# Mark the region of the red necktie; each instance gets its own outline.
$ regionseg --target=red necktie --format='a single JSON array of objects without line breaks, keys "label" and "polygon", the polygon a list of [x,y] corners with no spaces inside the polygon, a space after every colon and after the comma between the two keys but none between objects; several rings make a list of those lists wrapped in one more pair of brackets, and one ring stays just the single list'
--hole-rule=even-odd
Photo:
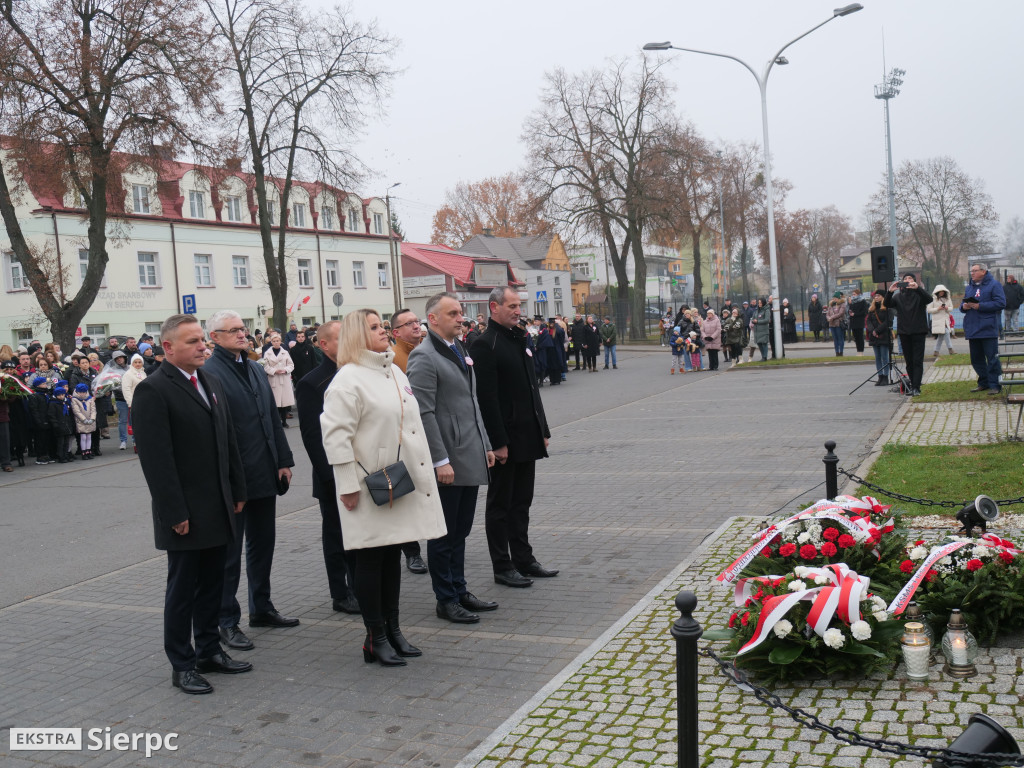
[{"label": "red necktie", "polygon": [[198,382],[196,375],[192,375],[191,377],[190,375],[190,380],[193,386],[196,390],[198,393],[199,389]]}]

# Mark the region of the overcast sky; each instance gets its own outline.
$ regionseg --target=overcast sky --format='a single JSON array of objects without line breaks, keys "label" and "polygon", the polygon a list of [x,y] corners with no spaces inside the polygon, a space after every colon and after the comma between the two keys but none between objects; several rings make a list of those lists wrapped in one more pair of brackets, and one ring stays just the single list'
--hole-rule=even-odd
[{"label": "overcast sky", "polygon": [[[784,44],[826,18],[840,4],[808,0],[618,1],[519,0],[509,3],[403,0],[380,3],[352,0],[352,8],[360,19],[376,18],[383,29],[401,41],[396,66],[404,70],[397,78],[385,118],[373,122],[356,151],[377,174],[362,194],[382,194],[389,184],[402,182],[393,192],[393,203],[411,241],[428,241],[433,213],[453,185],[517,170],[523,165],[522,124],[536,106],[545,73],[559,66],[571,73],[606,67],[609,61],[634,57],[645,42],[670,40],[675,45],[731,53],[758,69]],[[982,179],[1000,216],[998,233],[1009,218],[1024,214],[1024,145],[1020,94],[1024,63],[1024,4],[1015,0],[864,0],[865,10],[834,20],[786,50],[789,66],[773,68],[768,87],[769,124],[774,173],[794,184],[786,206],[791,209],[835,205],[861,226],[863,208],[885,172],[883,103],[873,97],[873,86],[883,80],[883,35],[886,67],[907,70],[901,94],[891,102],[894,163],[949,154],[970,176]],[[761,141],[760,102],[755,78],[735,61],[670,51],[664,73],[678,87],[674,95],[679,113],[714,141]]]}]

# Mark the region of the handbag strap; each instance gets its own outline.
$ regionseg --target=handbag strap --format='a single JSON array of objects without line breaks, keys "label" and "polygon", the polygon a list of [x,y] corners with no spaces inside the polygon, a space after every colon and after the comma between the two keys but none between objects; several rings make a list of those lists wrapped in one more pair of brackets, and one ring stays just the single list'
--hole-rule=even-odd
[{"label": "handbag strap", "polygon": [[[398,449],[396,457],[396,463],[400,460],[400,456],[402,440],[402,434],[404,427],[404,401],[401,395],[401,391],[398,384],[396,376],[392,376],[396,388],[396,392],[399,396],[401,412]],[[364,472],[368,477],[369,474],[357,459],[357,464]]]}]

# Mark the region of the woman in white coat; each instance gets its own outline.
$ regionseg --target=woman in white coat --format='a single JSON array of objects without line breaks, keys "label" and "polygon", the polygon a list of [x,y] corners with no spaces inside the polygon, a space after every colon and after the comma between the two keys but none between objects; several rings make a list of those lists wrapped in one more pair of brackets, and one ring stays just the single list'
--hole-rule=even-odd
[{"label": "woman in white coat", "polygon": [[931,332],[936,341],[933,355],[939,357],[943,343],[947,348],[949,354],[953,355],[953,349],[951,341],[951,331],[953,326],[952,313],[954,304],[947,288],[939,283],[932,292],[933,300],[926,308],[926,312],[930,315]]},{"label": "woman in white coat", "polygon": [[[440,538],[446,531],[431,458],[416,399],[405,375],[392,361],[394,356],[385,327],[376,311],[363,309],[350,312],[341,322],[337,355],[338,371],[325,393],[321,423],[326,456],[333,468],[345,548],[355,561],[354,586],[367,632],[363,647],[364,660],[390,666],[406,665],[404,658],[422,654],[404,638],[399,625],[399,602],[401,578],[401,544],[410,541]],[[416,490],[387,504],[377,507],[366,488],[364,477],[400,460],[405,463]]]},{"label": "woman in white coat", "polygon": [[294,364],[287,350],[282,347],[282,340],[279,334],[275,333],[271,338],[272,345],[264,354],[264,369],[268,377],[283,428],[288,428],[287,419],[289,409],[295,402],[290,373],[294,370]]}]

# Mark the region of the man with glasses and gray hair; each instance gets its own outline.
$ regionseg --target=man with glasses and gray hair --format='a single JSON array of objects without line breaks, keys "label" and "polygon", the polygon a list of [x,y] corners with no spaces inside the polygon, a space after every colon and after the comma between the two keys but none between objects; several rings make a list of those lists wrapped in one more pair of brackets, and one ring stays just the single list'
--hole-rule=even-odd
[{"label": "man with glasses and gray hair", "polygon": [[282,427],[273,395],[266,375],[258,364],[248,359],[247,331],[238,314],[229,310],[215,312],[207,321],[206,329],[215,346],[203,370],[218,379],[226,393],[245,475],[247,501],[237,520],[239,533],[229,545],[226,560],[224,586],[220,615],[220,634],[231,649],[250,650],[255,646],[239,627],[241,610],[235,595],[239,584],[243,531],[245,540],[250,627],[294,627],[300,620],[281,615],[272,604],[270,580],[276,534],[276,499],[280,482],[290,482],[293,457]]},{"label": "man with glasses and gray hair", "polygon": [[988,395],[997,395],[1001,393],[1000,377],[1002,372],[998,354],[998,345],[1000,314],[1006,305],[1006,299],[1001,285],[987,269],[987,265],[975,263],[969,267],[970,279],[960,308],[964,315],[964,332],[969,344],[971,363],[978,377],[978,385],[971,392],[987,391]]}]

